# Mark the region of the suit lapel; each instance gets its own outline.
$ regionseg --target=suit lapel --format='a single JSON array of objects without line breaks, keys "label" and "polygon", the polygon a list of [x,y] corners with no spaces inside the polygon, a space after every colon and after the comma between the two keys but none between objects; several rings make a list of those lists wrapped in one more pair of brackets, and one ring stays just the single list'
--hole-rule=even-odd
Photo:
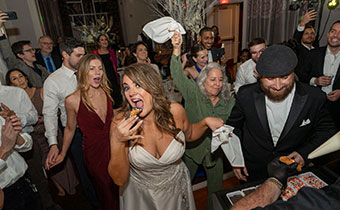
[{"label": "suit lapel", "polygon": [[256,107],[258,117],[265,133],[267,136],[271,141],[272,143],[272,138],[269,127],[268,120],[267,121],[266,107],[264,93],[261,91],[260,86],[258,83],[258,90],[254,92],[255,107]]},{"label": "suit lapel", "polygon": [[340,83],[336,81],[340,80],[340,63],[339,66],[337,70],[337,72],[334,79],[333,85],[333,89],[331,90],[339,89],[336,84]]},{"label": "suit lapel", "polygon": [[308,96],[305,92],[301,86],[297,81],[296,84],[296,89],[294,97],[289,114],[289,115],[279,139],[278,142],[286,136],[293,126],[300,114],[307,100]]}]

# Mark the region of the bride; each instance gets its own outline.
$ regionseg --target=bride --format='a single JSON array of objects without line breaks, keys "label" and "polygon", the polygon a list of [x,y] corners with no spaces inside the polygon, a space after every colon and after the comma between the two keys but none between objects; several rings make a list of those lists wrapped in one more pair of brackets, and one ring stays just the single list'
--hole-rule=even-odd
[{"label": "bride", "polygon": [[[223,121],[219,118],[207,117],[195,124],[190,124],[184,109],[180,104],[175,103],[171,103],[165,98],[162,86],[162,82],[159,74],[149,65],[136,63],[125,68],[122,81],[123,98],[124,102],[123,106],[119,113],[113,119],[110,132],[111,156],[108,168],[109,173],[116,184],[120,186],[120,210],[127,210],[138,209],[161,210],[167,209],[178,210],[187,209],[191,210],[195,209],[195,203],[193,197],[190,180],[189,172],[185,165],[181,159],[185,150],[185,141],[194,141],[200,138],[209,127],[213,131],[223,125]],[[142,110],[139,115],[126,117],[130,109],[138,107]]]}]

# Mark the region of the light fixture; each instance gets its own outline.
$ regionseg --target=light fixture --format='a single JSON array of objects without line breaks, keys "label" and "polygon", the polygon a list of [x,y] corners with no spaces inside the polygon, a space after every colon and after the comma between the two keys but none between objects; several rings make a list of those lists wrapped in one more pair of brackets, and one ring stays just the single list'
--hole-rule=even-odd
[{"label": "light fixture", "polygon": [[339,4],[339,0],[330,0],[327,5],[328,8],[331,9],[335,9]]},{"label": "light fixture", "polygon": [[230,0],[220,0],[220,4],[226,4],[230,2]]}]

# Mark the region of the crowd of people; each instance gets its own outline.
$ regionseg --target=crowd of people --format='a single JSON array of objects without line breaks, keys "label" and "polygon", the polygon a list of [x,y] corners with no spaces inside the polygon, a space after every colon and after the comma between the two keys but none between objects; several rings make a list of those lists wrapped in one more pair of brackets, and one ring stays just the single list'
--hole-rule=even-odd
[{"label": "crowd of people", "polygon": [[[317,12],[311,10],[304,15],[295,32],[291,41],[269,45],[264,38],[258,37],[248,42],[248,49],[242,50],[236,72],[230,72],[227,65],[227,58],[217,26],[202,28],[198,35],[198,41],[187,54],[183,54],[181,34],[175,31],[171,39],[172,54],[168,61],[170,72],[167,78],[172,80],[184,100],[180,103],[171,102],[166,96],[162,81],[162,66],[155,63],[152,41],[144,33],[140,34],[139,41],[124,50],[123,55],[118,57],[115,50],[110,49],[109,36],[100,33],[96,38],[97,48],[91,52],[86,52],[84,44],[73,38],[64,38],[56,47],[50,36],[44,35],[38,39],[39,51],[32,47],[30,41],[24,40],[10,44],[3,25],[7,17],[5,13],[0,12],[0,68],[6,68],[6,73],[0,85],[0,127],[0,209],[64,209],[54,202],[48,188],[48,178],[52,181],[60,196],[76,194],[76,185],[81,184],[83,193],[94,209],[111,210],[153,209],[157,210],[172,209],[196,209],[191,183],[201,169],[207,177],[208,197],[207,209],[213,210],[212,194],[223,189],[223,174],[229,168],[242,183],[267,179],[260,189],[235,205],[234,209],[249,209],[270,204],[277,199],[281,189],[276,187],[286,185],[288,172],[293,170],[292,166],[285,166],[278,162],[278,157],[286,155],[302,166],[308,167],[307,155],[340,130],[340,19],[332,24],[327,35],[327,46],[319,47],[315,37],[315,30],[310,24],[317,16]],[[230,167],[221,148],[211,153],[212,134],[225,124],[234,130],[228,135],[236,135],[240,140],[245,165],[240,167]],[[256,201],[255,196],[267,196],[262,200]],[[273,205],[279,209],[282,204]],[[340,191],[334,191],[340,197]],[[122,72],[117,71],[122,66]]]}]

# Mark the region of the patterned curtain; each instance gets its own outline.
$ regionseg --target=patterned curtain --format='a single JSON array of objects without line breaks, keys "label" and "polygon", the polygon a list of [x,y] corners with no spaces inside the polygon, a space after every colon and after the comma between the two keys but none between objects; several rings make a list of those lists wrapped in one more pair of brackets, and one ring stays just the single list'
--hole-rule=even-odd
[{"label": "patterned curtain", "polygon": [[247,40],[248,42],[257,37],[262,37],[266,40],[269,45],[279,43],[288,40],[293,37],[294,32],[298,24],[299,20],[299,16],[303,15],[304,11],[300,9],[296,11],[289,11],[289,0],[248,0],[248,9],[247,14],[248,21],[247,32]]}]

